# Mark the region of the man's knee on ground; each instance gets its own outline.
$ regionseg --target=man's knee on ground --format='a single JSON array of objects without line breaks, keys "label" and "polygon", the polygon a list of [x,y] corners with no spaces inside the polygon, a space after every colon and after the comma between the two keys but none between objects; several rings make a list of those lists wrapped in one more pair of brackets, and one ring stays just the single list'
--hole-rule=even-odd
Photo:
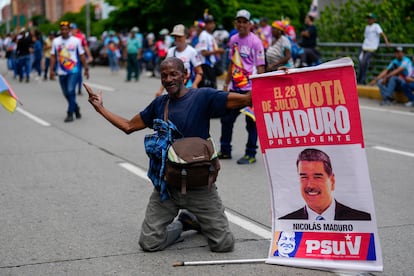
[{"label": "man's knee on ground", "polygon": [[217,243],[214,243],[210,240],[208,241],[210,249],[213,252],[217,252],[221,253],[230,252],[234,250],[235,239],[234,238],[233,234],[229,233],[231,234],[227,235],[226,239],[221,242]]},{"label": "man's knee on ground", "polygon": [[146,237],[141,236],[139,240],[139,244],[142,249],[147,252],[152,252],[161,251],[165,249],[165,248],[166,247],[161,245],[163,244],[154,239]]}]

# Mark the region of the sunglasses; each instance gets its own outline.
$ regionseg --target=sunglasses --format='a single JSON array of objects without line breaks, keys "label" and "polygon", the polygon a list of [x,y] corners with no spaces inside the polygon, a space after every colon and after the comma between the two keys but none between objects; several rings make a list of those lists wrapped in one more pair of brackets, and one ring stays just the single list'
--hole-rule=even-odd
[{"label": "sunglasses", "polygon": [[63,26],[68,26],[71,24],[67,21],[61,21],[60,24],[61,28]]}]

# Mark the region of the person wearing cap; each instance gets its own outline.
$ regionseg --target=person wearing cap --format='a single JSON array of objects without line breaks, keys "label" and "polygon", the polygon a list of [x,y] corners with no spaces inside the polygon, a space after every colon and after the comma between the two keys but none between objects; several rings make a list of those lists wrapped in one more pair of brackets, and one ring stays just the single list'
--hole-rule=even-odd
[{"label": "person wearing cap", "polygon": [[[81,42],[81,44],[85,51],[85,57],[87,61],[87,62],[92,63],[93,61],[93,57],[90,50],[86,37],[81,31],[78,27],[76,23],[71,23],[70,25],[71,33],[74,37],[78,38]],[[79,73],[77,87],[78,91],[78,95],[82,95],[82,84],[83,80],[82,75],[82,70],[80,70]]]},{"label": "person wearing cap", "polygon": [[224,53],[224,49],[217,46],[216,42],[213,36],[214,31],[216,26],[214,17],[211,15],[206,15],[204,19],[205,27],[202,31],[199,36],[198,42],[195,48],[199,53],[201,57],[202,66],[203,72],[203,78],[198,87],[208,87],[217,88],[217,77],[215,72],[214,67],[217,62],[220,55]]},{"label": "person wearing cap", "polygon": [[379,87],[382,98],[380,105],[391,105],[394,100],[394,96],[393,95],[395,90],[400,90],[405,83],[406,78],[410,76],[413,69],[412,60],[405,55],[402,47],[395,47],[395,57],[383,71],[368,84],[373,85],[376,83]]},{"label": "person wearing cap", "polygon": [[294,26],[291,23],[289,18],[286,18],[282,21],[285,27],[285,34],[289,39],[295,43],[296,43],[296,30]]},{"label": "person wearing cap", "polygon": [[143,46],[142,43],[142,39],[139,38],[137,34],[139,31],[138,27],[133,27],[130,32],[129,36],[126,40],[127,62],[127,75],[126,80],[127,82],[131,81],[132,75],[134,75],[135,81],[138,81],[140,72],[139,61],[141,59],[142,55],[142,50]]},{"label": "person wearing cap", "polygon": [[[230,38],[229,45],[230,50],[229,55],[230,62],[224,85],[222,90],[245,94],[252,90],[252,83],[249,77],[253,72],[262,73],[265,71],[265,59],[264,48],[262,42],[254,33],[250,32],[250,12],[244,9],[237,12],[235,20],[235,26],[238,32]],[[240,109],[233,109],[228,111],[226,115],[221,118],[221,132],[220,143],[221,149],[217,156],[221,159],[232,159],[232,146],[231,144],[234,124],[237,118],[240,114]],[[257,144],[257,130],[255,122],[251,117],[246,115],[246,129],[248,133],[248,139],[246,144],[245,153],[237,162],[239,164],[251,164],[256,162]]]},{"label": "person wearing cap", "polygon": [[164,42],[166,49],[170,48],[171,47],[173,43],[173,39],[171,35],[169,34],[169,30],[165,28],[164,28],[158,33],[164,37]]},{"label": "person wearing cap", "polygon": [[[185,84],[187,88],[198,88],[198,85],[202,79],[203,71],[201,65],[201,59],[199,54],[192,46],[187,44],[187,37],[188,33],[186,28],[183,24],[175,25],[171,34],[174,38],[175,46],[169,48],[167,53],[166,58],[171,57],[176,57],[183,61],[187,76],[186,74]],[[164,90],[164,86],[161,85],[160,89],[156,92],[156,96],[160,96]]]},{"label": "person wearing cap", "polygon": [[193,29],[190,33],[190,36],[191,46],[196,47],[199,41],[199,37],[201,33],[205,27],[205,22],[202,20],[195,20],[193,26],[192,30]]},{"label": "person wearing cap", "polygon": [[271,71],[275,71],[279,69],[279,67],[283,66],[289,68],[293,67],[293,61],[291,57],[291,43],[289,39],[284,35],[284,30],[285,26],[282,21],[277,20],[272,23],[272,28],[273,42],[267,50],[266,53],[266,70],[267,72]]},{"label": "person wearing cap", "polygon": [[[57,63],[57,72],[59,79],[59,83],[63,93],[68,103],[67,116],[64,120],[64,122],[73,122],[74,120],[73,115],[75,114],[76,118],[80,120],[81,116],[80,109],[76,101],[76,84],[78,80],[79,71],[83,69],[85,78],[89,78],[89,71],[85,56],[85,51],[81,44],[80,40],[70,35],[69,22],[63,20],[60,24],[60,29],[61,35],[57,37],[53,40],[51,52],[50,73],[50,79],[53,80],[55,75],[55,66]],[[82,62],[82,68],[80,65]]]},{"label": "person wearing cap", "polygon": [[380,36],[382,36],[387,46],[391,45],[390,44],[387,37],[378,23],[376,23],[376,16],[374,13],[370,13],[366,16],[368,23],[365,28],[364,33],[364,39],[358,58],[359,63],[358,65],[358,69],[357,84],[366,84],[366,76],[372,56],[378,48],[380,43]]},{"label": "person wearing cap", "polygon": [[120,46],[120,39],[116,36],[114,31],[110,30],[107,37],[105,38],[104,43],[105,48],[106,46],[106,51],[110,68],[111,73],[116,73],[118,72],[120,68],[119,63],[119,58],[121,57]]},{"label": "person wearing cap", "polygon": [[228,54],[227,53],[228,49],[227,46],[229,39],[229,32],[225,29],[223,25],[219,24],[217,28],[213,33],[213,37],[215,38],[216,44],[217,44],[219,48],[223,48],[225,52],[222,53],[217,61],[218,65],[223,73],[224,75],[224,71],[228,64],[227,62],[227,58]]}]

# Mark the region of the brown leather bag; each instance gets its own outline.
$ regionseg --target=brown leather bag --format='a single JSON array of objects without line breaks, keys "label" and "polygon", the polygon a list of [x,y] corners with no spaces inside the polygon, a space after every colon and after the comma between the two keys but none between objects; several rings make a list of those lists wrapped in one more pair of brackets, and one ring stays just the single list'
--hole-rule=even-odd
[{"label": "brown leather bag", "polygon": [[206,186],[210,189],[212,185],[216,180],[220,168],[220,164],[211,139],[203,139],[199,137],[189,137],[176,140],[168,149],[165,173],[165,179],[168,186],[180,188],[182,194],[186,194],[187,188]]}]

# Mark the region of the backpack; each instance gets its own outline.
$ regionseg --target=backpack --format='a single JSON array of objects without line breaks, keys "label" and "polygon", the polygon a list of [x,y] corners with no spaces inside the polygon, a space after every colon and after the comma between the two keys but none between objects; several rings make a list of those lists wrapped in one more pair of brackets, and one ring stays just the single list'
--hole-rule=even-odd
[{"label": "backpack", "polygon": [[220,164],[211,139],[205,139],[198,137],[186,137],[174,141],[168,148],[165,172],[165,179],[168,186],[170,186],[181,189],[181,194],[186,194],[187,187],[190,188],[208,186],[210,191],[212,185],[216,180],[220,168]]}]

